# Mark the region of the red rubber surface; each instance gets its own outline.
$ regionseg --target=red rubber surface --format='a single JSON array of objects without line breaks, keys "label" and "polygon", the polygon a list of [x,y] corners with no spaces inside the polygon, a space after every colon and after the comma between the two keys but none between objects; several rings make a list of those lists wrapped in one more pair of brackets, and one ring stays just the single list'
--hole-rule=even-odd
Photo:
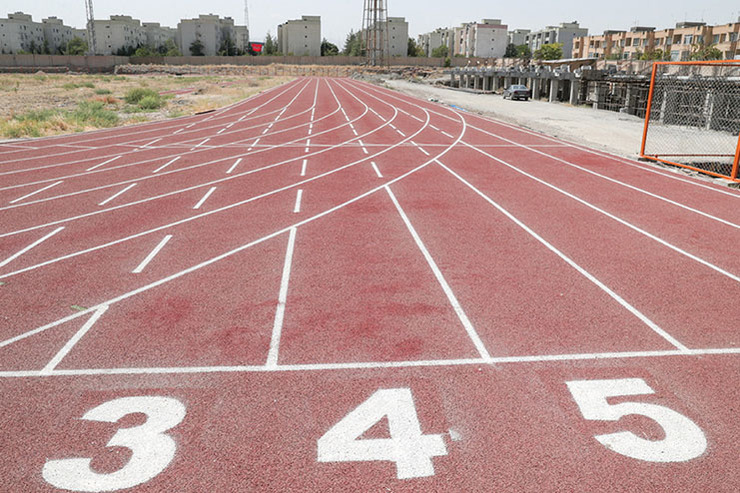
[{"label": "red rubber surface", "polygon": [[[175,452],[162,470],[125,491],[739,491],[740,335],[740,193],[348,79],[300,79],[211,114],[125,128],[0,145],[0,448],[3,491],[58,491],[41,471],[61,459],[92,458],[91,469],[103,477],[125,469],[140,452],[105,445],[120,430],[145,425],[145,416],[134,411],[114,423],[80,419],[88,412],[123,397],[166,397],[184,405],[185,418],[165,433],[174,439]],[[410,389],[423,436],[441,436],[446,454],[432,456],[433,473],[400,480],[392,460],[324,461],[318,440],[376,392],[386,389]],[[615,420],[586,420],[567,382],[642,380],[654,393],[609,397],[607,407],[630,402],[662,406],[692,421],[706,440],[706,449],[685,461],[661,462],[633,458],[603,445],[594,437],[626,431],[657,444],[670,438],[658,419],[634,413]],[[357,441],[388,438],[395,424],[383,418]]]}]

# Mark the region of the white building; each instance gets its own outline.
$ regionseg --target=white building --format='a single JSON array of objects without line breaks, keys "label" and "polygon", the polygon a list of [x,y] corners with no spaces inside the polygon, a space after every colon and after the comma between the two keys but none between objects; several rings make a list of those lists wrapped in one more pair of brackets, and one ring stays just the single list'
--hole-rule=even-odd
[{"label": "white building", "polygon": [[562,23],[558,26],[549,26],[542,30],[533,32],[527,35],[525,39],[525,43],[529,46],[533,53],[544,45],[558,43],[562,43],[563,58],[567,59],[572,57],[573,49],[573,38],[584,37],[588,35],[588,29],[580,27],[577,21],[570,23]]},{"label": "white building", "polygon": [[509,31],[508,36],[508,44],[512,44],[516,46],[527,44],[527,37],[532,31],[528,29],[517,29],[512,31]]},{"label": "white building", "polygon": [[218,54],[224,40],[229,38],[236,43],[235,23],[233,19],[229,17],[221,18],[217,15],[212,14],[202,15],[195,19],[183,19],[178,25],[178,42],[180,50],[184,56],[191,56],[191,46],[198,39],[203,45],[204,49],[203,51],[205,56],[214,56]]},{"label": "white building", "polygon": [[69,26],[64,25],[62,19],[53,16],[42,20],[42,25],[46,46],[50,54],[61,54],[66,48],[69,41],[78,36],[77,30]]},{"label": "white building", "polygon": [[454,55],[454,29],[446,28],[439,28],[431,32],[419,35],[418,40],[418,44],[425,53],[427,57],[431,57],[433,52],[441,46],[447,46],[448,57]]},{"label": "white building", "polygon": [[247,26],[235,26],[235,30],[234,34],[236,47],[240,50],[244,52],[248,51],[249,43],[249,32]]},{"label": "white building", "polygon": [[42,23],[33,22],[32,16],[21,12],[17,12],[9,15],[7,19],[0,18],[0,53],[11,54],[17,54],[21,52],[41,52],[44,44],[44,31]]},{"label": "white building", "polygon": [[392,57],[396,56],[403,57],[408,56],[408,37],[409,27],[404,17],[388,17],[389,55]]},{"label": "white building", "polygon": [[139,20],[134,19],[130,16],[122,15],[113,15],[107,20],[94,20],[95,44],[96,55],[114,55],[121,50],[126,50],[135,49],[146,44],[147,40],[146,33]]},{"label": "white building", "polygon": [[504,56],[508,42],[508,26],[502,24],[501,19],[484,19],[479,23],[474,22],[463,24],[459,27],[455,28],[454,37],[454,54],[469,57],[494,58],[499,58]]},{"label": "white building", "polygon": [[142,25],[146,38],[146,45],[152,49],[156,49],[164,45],[169,39],[176,43],[177,37],[177,29],[161,26],[160,23],[155,23],[143,23]]},{"label": "white building", "polygon": [[321,56],[321,20],[320,16],[302,16],[302,19],[290,20],[278,26],[277,33],[277,37],[278,51],[284,55],[305,56]]}]

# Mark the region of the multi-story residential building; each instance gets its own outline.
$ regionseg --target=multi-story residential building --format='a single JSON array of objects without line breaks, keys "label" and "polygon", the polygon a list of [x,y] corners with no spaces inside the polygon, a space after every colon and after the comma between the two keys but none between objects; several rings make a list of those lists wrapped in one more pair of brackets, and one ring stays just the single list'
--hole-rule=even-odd
[{"label": "multi-story residential building", "polygon": [[419,35],[418,40],[418,44],[425,53],[427,57],[431,57],[433,52],[440,47],[444,46],[447,47],[447,52],[449,56],[452,56],[454,49],[454,29],[446,28],[439,28],[431,32]]},{"label": "multi-story residential building", "polygon": [[7,19],[0,19],[0,53],[16,54],[22,52],[38,52],[43,49],[44,41],[44,31],[42,23],[33,22],[32,16],[21,12],[9,14]]},{"label": "multi-story residential building", "polygon": [[122,50],[126,50],[135,49],[146,44],[146,33],[142,26],[140,21],[129,16],[123,15],[113,15],[107,20],[94,20],[93,23],[95,35],[95,45],[96,55],[113,55],[118,53]]},{"label": "multi-story residential building", "polygon": [[527,37],[532,31],[528,29],[517,29],[508,32],[508,44],[512,44],[516,46],[520,46],[526,44]]},{"label": "multi-story residential building", "polygon": [[574,56],[585,57],[632,59],[640,58],[644,54],[652,54],[654,59],[661,52],[665,60],[682,61],[690,60],[693,53],[699,48],[714,46],[719,49],[725,59],[740,58],[740,18],[738,22],[716,26],[708,26],[702,22],[683,22],[676,24],[676,27],[657,31],[651,27],[634,27],[629,32],[621,31],[606,31],[602,36],[588,36],[574,39]]},{"label": "multi-story residential building", "polygon": [[408,55],[409,26],[404,17],[388,17],[389,55],[392,57],[396,56],[403,57]]},{"label": "multi-story residential building", "polygon": [[45,41],[45,46],[50,54],[60,54],[66,49],[67,45],[71,40],[79,35],[77,30],[69,26],[64,25],[63,20],[53,16],[42,20],[42,24]]},{"label": "multi-story residential building", "polygon": [[462,55],[466,57],[499,58],[504,56],[508,42],[508,26],[502,24],[501,19],[483,19],[480,23],[474,22],[462,24],[460,27],[454,29],[454,55]]},{"label": "multi-story residential building", "polygon": [[569,58],[573,57],[573,42],[575,38],[583,37],[588,35],[588,29],[579,27],[579,22],[575,21],[571,23],[561,23],[557,26],[548,26],[542,30],[532,32],[525,36],[525,44],[529,46],[533,53],[544,45],[558,43],[562,44],[563,58]]},{"label": "multi-story residential building", "polygon": [[247,52],[249,45],[249,32],[247,26],[235,26],[234,30],[235,40],[236,47],[243,52]]},{"label": "multi-story residential building", "polygon": [[203,54],[206,56],[215,56],[219,51],[225,39],[229,38],[236,42],[235,27],[234,20],[229,17],[221,18],[217,15],[212,14],[202,15],[194,19],[182,19],[178,25],[178,42],[179,48],[183,55],[188,56],[192,55],[191,47],[196,40],[200,42],[203,46]]},{"label": "multi-story residential building", "polygon": [[277,33],[279,51],[285,55],[290,54],[296,56],[321,56],[321,20],[320,16],[302,16],[301,19],[294,20],[290,20],[278,26]]},{"label": "multi-story residential building", "polygon": [[153,49],[156,49],[164,45],[169,39],[176,43],[178,33],[177,29],[162,26],[158,23],[151,22],[142,24],[146,39],[146,45]]}]

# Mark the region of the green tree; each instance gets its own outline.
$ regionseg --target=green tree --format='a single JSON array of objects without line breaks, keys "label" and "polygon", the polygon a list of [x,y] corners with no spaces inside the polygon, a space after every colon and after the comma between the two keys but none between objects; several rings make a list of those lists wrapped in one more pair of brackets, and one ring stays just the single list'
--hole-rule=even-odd
[{"label": "green tree", "polygon": [[433,49],[431,55],[434,58],[447,58],[449,55],[449,49],[446,45],[442,45],[438,47]]},{"label": "green tree", "polygon": [[142,45],[144,46],[141,46],[135,51],[134,56],[139,57],[151,57],[156,56],[159,54],[147,45]]},{"label": "green tree", "polygon": [[181,52],[175,43],[173,39],[168,39],[165,43],[157,48],[157,52],[162,56],[171,57],[182,56]]},{"label": "green tree", "polygon": [[426,56],[426,54],[420,46],[416,42],[413,38],[408,38],[407,51],[407,56],[412,57]]},{"label": "green tree", "polygon": [[324,38],[321,44],[321,56],[336,56],[340,53],[338,47]]},{"label": "green tree", "polygon": [[528,60],[532,58],[532,52],[529,46],[525,44],[524,44],[516,46],[516,50],[517,54],[516,53],[517,58]]},{"label": "green tree", "polygon": [[266,36],[263,49],[262,54],[266,56],[272,56],[277,55],[279,51],[279,47],[278,47],[276,42],[269,31]]},{"label": "green tree", "polygon": [[64,54],[69,55],[86,55],[89,49],[88,43],[80,37],[75,37],[67,43],[66,49]]},{"label": "green tree", "polygon": [[359,33],[355,33],[351,30],[346,39],[344,47],[342,54],[346,56],[363,56],[364,51],[362,47],[362,42],[361,37]]},{"label": "green tree", "polygon": [[534,58],[542,60],[557,60],[562,59],[563,54],[562,47],[563,45],[560,43],[553,43],[551,44],[546,44],[534,52]]},{"label": "green tree", "polygon": [[191,56],[205,56],[205,51],[204,53],[205,48],[204,44],[198,39],[196,39],[196,40],[192,42],[189,48]]},{"label": "green tree", "polygon": [[512,43],[511,43],[507,45],[504,56],[506,58],[513,58],[517,57],[517,46]]},{"label": "green tree", "polygon": [[723,56],[722,52],[715,46],[710,46],[692,45],[692,52],[689,59],[698,61],[707,60],[721,60]]},{"label": "green tree", "polygon": [[235,42],[232,40],[230,35],[226,34],[223,39],[219,48],[218,53],[219,56],[238,56],[244,54],[236,46]]}]

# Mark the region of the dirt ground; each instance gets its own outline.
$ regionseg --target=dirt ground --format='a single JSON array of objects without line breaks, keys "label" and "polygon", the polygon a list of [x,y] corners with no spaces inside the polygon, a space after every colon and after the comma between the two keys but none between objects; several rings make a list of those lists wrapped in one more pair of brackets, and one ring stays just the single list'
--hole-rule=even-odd
[{"label": "dirt ground", "polygon": [[[227,76],[219,75],[197,76],[153,75],[93,75],[47,74],[41,72],[32,75],[16,74],[0,74],[0,138],[16,138],[45,136],[166,119],[219,108],[243,99],[292,79],[291,77],[260,76]],[[126,96],[132,89],[149,89],[160,94],[159,109],[126,102]],[[79,118],[79,108],[91,103],[102,112],[103,118]]]}]

